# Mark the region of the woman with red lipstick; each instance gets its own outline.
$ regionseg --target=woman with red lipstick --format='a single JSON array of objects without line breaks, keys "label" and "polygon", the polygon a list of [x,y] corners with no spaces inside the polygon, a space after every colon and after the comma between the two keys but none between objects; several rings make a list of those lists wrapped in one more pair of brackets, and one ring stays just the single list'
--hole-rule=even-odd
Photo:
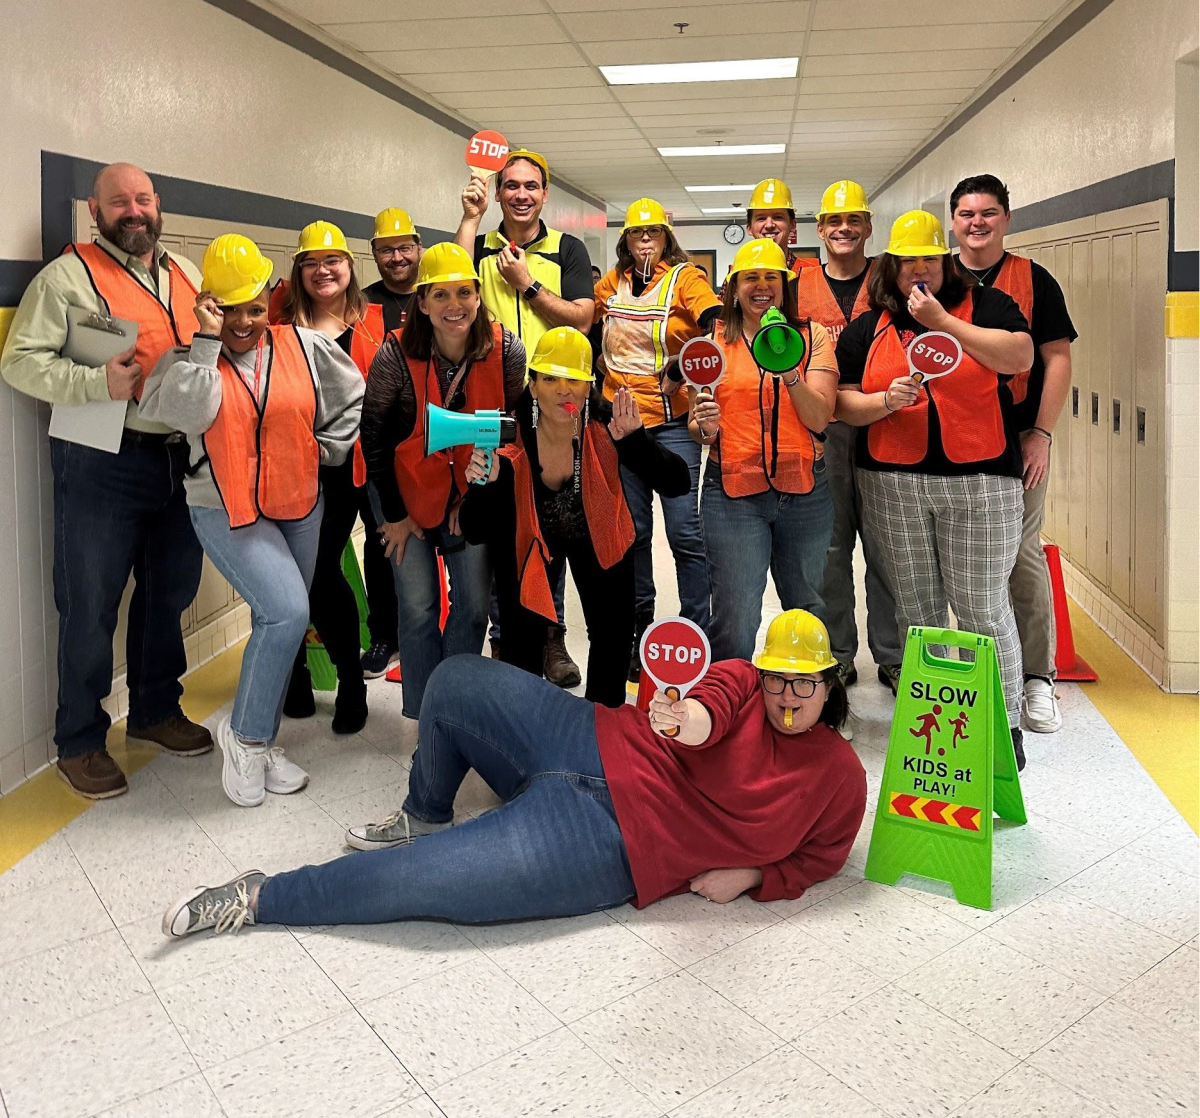
[{"label": "woman with red lipstick", "polygon": [[497,484],[471,485],[459,518],[467,541],[488,543],[502,628],[501,659],[542,675],[545,626],[556,621],[551,589],[568,562],[580,595],[590,641],[586,698],[610,707],[624,703],[628,651],[634,630],[634,526],[620,476],[627,472],[666,498],[688,493],[691,478],[685,461],[647,436],[633,394],[621,387],[609,407],[595,391],[591,349],[586,336],[570,327],[556,327],[543,335],[529,364],[530,384],[516,406],[520,443],[494,456],[488,470],[484,454],[477,450],[465,477]]}]

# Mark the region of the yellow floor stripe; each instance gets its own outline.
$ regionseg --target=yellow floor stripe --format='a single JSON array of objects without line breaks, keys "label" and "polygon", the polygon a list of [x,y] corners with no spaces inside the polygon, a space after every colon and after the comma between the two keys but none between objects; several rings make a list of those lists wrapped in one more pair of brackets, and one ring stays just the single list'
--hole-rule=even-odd
[{"label": "yellow floor stripe", "polygon": [[1086,694],[1195,832],[1200,821],[1200,700],[1196,695],[1166,694],[1069,598],[1073,636],[1078,652],[1099,674],[1098,682],[1081,685]]},{"label": "yellow floor stripe", "polygon": [[[74,794],[51,767],[42,771],[0,800],[0,873],[4,872],[95,804]],[[182,705],[189,718],[200,722],[223,705],[236,690],[244,642],[220,654],[185,678]],[[147,747],[128,747],[125,740],[125,724],[122,720],[113,726],[108,735],[108,750],[127,775],[131,775],[159,754]]]}]

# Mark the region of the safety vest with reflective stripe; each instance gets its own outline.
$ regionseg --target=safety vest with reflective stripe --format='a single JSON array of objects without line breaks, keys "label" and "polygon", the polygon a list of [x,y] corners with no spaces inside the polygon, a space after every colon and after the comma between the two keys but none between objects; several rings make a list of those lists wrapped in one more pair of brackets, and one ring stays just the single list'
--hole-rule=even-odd
[{"label": "safety vest with reflective stripe", "polygon": [[233,529],[252,524],[262,517],[282,521],[301,520],[315,508],[319,494],[318,469],[321,451],[314,435],[317,403],[315,380],[295,326],[268,327],[260,343],[264,347],[261,400],[256,402],[253,390],[223,353],[217,364],[221,379],[221,404],[215,421],[202,438],[213,479]]},{"label": "safety vest with reflective stripe", "polygon": [[140,401],[145,381],[164,352],[170,349],[188,346],[199,327],[193,310],[198,291],[177,263],[168,256],[168,289],[166,305],[107,251],[95,243],[78,243],[67,246],[64,252],[73,252],[83,264],[93,289],[105,305],[109,316],[138,322],[134,359],[141,367],[141,380],[133,394]]},{"label": "safety vest with reflective stripe", "polygon": [[[481,281],[482,300],[497,321],[522,340],[528,355],[532,356],[540,337],[554,325],[543,318],[521,292],[516,291],[499,272],[498,254],[509,242],[498,230],[493,230],[484,237],[484,251],[477,265]],[[524,247],[524,259],[531,278],[539,282],[552,293],[561,297],[562,285],[560,255],[563,232],[547,228],[544,236]]]},{"label": "safety vest with reflective stripe", "polygon": [[[802,317],[808,317],[823,325],[829,333],[831,341],[835,346],[839,335],[848,324],[840,305],[833,294],[824,269],[804,269],[800,274],[797,283],[798,311]],[[867,287],[874,261],[870,261],[852,309],[851,321],[869,309]]]}]

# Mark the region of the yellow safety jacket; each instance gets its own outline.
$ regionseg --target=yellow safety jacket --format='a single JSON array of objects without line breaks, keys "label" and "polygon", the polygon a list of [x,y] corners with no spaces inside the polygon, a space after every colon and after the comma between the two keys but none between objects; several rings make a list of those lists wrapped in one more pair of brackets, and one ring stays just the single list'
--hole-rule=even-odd
[{"label": "yellow safety jacket", "polygon": [[[499,274],[497,256],[509,241],[497,229],[485,235],[482,252],[477,266],[481,279],[482,300],[497,321],[522,340],[528,355],[532,355],[541,336],[553,327],[531,305],[521,292],[517,291]],[[561,246],[563,232],[543,226],[544,234],[537,240],[524,247],[526,264],[531,276],[553,294],[561,297]]]}]

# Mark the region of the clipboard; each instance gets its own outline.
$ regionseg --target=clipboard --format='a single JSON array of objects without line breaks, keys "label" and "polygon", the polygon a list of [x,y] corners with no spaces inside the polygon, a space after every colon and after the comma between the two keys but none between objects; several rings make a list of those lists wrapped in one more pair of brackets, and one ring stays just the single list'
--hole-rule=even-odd
[{"label": "clipboard", "polygon": [[[67,312],[67,339],[61,355],[76,364],[94,368],[102,367],[114,356],[125,351],[137,341],[138,325],[135,321],[118,319],[80,307],[68,307]],[[78,405],[54,404],[48,433],[53,437],[112,453],[119,452],[129,400],[101,400]]]}]

